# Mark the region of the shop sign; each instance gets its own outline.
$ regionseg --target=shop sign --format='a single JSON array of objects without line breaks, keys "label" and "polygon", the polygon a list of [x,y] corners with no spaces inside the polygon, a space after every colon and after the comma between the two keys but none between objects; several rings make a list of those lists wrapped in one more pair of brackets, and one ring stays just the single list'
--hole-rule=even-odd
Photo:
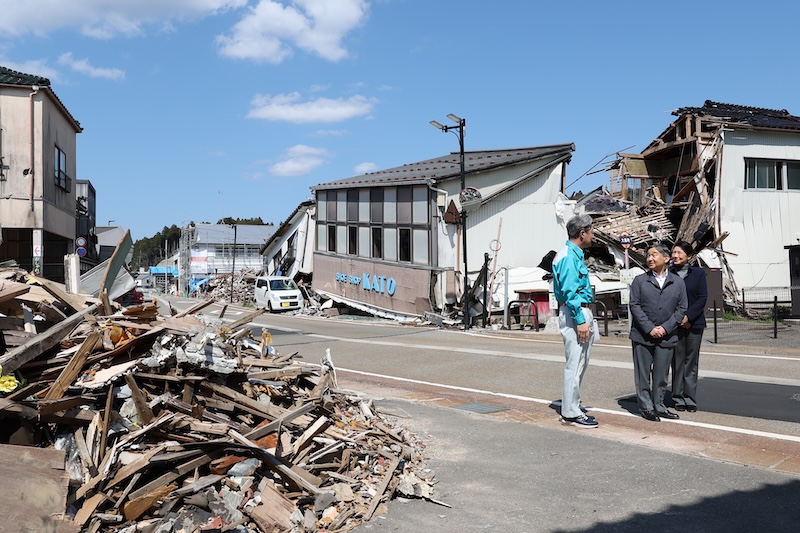
[{"label": "shop sign", "polygon": [[361,286],[363,290],[384,294],[391,296],[395,293],[396,287],[396,282],[394,278],[376,275],[370,276],[367,272],[361,276],[357,276],[340,273],[335,273],[336,281]]}]

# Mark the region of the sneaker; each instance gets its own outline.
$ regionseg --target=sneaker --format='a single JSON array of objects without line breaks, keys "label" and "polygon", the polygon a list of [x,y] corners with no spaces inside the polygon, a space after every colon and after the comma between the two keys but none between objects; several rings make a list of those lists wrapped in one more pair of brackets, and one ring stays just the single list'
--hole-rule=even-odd
[{"label": "sneaker", "polygon": [[582,428],[594,428],[598,427],[598,422],[592,417],[586,415],[582,415],[577,417],[571,418],[561,417],[560,422],[565,425],[571,425]]}]

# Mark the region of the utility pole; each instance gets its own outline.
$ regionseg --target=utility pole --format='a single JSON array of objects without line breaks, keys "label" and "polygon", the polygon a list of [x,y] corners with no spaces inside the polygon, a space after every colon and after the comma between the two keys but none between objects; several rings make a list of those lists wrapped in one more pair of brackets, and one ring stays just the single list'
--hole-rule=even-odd
[{"label": "utility pole", "polygon": [[[464,329],[470,329],[471,325],[470,309],[471,307],[471,291],[469,282],[467,260],[468,256],[467,251],[467,214],[466,209],[462,203],[461,211],[462,249],[463,253],[464,301],[463,311],[464,317]],[[459,117],[453,114],[448,114],[447,117],[458,124],[453,126],[443,125],[433,119],[430,124],[444,132],[450,132],[456,129],[459,143],[460,167],[460,181],[461,193],[463,194],[466,189],[465,174],[465,153],[464,149],[465,119]]]},{"label": "utility pole", "polygon": [[234,283],[235,263],[236,255],[237,233],[237,226],[235,223],[232,225],[234,230],[233,253],[232,258],[231,281],[231,291],[230,300],[232,304],[234,300]]}]

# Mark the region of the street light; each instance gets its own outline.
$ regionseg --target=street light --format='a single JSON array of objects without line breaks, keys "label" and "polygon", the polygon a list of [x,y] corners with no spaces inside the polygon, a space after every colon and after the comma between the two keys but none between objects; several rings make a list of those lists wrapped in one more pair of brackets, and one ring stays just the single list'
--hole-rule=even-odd
[{"label": "street light", "polygon": [[[466,223],[467,213],[465,208],[462,204],[461,209],[462,241],[464,276],[464,328],[468,330],[471,326],[471,322],[469,314],[470,308],[470,288],[468,276],[467,261],[467,244]],[[458,134],[460,154],[460,186],[462,192],[466,189],[465,176],[464,141],[465,124],[465,120],[451,113],[446,116],[458,124],[453,126],[443,125],[433,119],[430,124],[446,133],[450,131],[457,130]]]}]

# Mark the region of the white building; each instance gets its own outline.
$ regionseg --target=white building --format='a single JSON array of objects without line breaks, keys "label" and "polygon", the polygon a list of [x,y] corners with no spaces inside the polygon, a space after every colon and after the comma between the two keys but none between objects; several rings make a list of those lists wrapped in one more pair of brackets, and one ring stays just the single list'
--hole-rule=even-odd
[{"label": "white building", "polygon": [[313,272],[313,254],[316,231],[316,223],[315,218],[316,210],[314,201],[310,200],[301,203],[289,217],[282,223],[261,248],[261,253],[263,257],[264,270],[267,275],[278,275],[290,277],[294,279],[298,277],[309,277]]},{"label": "white building", "polygon": [[[201,224],[181,230],[188,233],[187,237],[188,249],[186,254],[178,254],[181,258],[185,256],[190,262],[189,268],[190,278],[205,278],[249,269],[259,271],[263,269],[262,257],[260,252],[263,245],[275,231],[275,225],[251,225]],[[179,264],[179,269],[185,268],[183,264]]]}]

